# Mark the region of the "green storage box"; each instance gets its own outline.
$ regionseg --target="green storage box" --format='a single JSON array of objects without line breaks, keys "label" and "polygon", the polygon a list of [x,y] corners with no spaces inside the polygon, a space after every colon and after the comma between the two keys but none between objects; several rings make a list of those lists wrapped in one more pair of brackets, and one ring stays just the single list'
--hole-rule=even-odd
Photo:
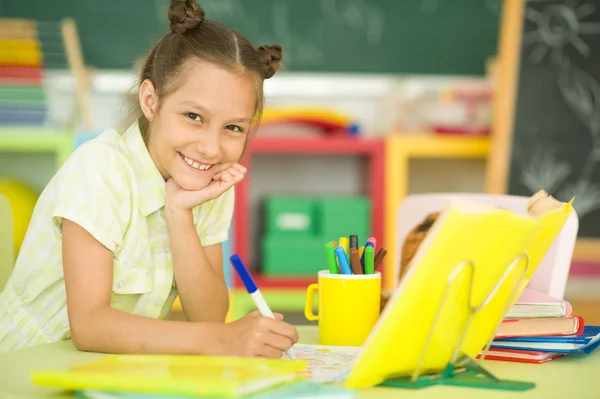
[{"label": "green storage box", "polygon": [[324,242],[333,240],[337,242],[341,236],[348,237],[353,234],[357,235],[359,240],[359,246],[364,245],[371,234],[371,200],[366,197],[354,196],[352,197],[323,197],[319,202],[317,206],[320,217],[320,230],[319,235],[324,237]]},{"label": "green storage box", "polygon": [[317,236],[313,237],[295,237],[267,236],[262,239],[262,248],[261,271],[263,275],[274,276],[311,276],[316,277],[319,270],[323,270],[327,269],[327,264],[324,246],[325,240],[321,237]]},{"label": "green storage box", "polygon": [[297,196],[274,196],[266,199],[265,203],[266,225],[265,234],[268,236],[288,236],[292,237],[305,236],[316,236],[319,223],[316,211],[316,202],[314,198]]}]

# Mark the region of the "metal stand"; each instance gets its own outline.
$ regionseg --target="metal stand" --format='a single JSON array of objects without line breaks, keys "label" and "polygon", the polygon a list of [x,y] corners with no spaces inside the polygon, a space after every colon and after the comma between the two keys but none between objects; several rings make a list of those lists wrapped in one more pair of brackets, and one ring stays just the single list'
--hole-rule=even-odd
[{"label": "metal stand", "polygon": [[[475,315],[489,304],[505,281],[521,260],[525,259],[524,266],[519,281],[514,288],[513,292],[505,306],[503,314],[495,328],[494,333],[486,345],[481,355],[481,359],[484,359],[502,321],[508,313],[512,304],[516,298],[518,288],[522,283],[529,266],[529,257],[525,254],[517,257],[506,270],[501,278],[481,304],[473,305],[473,286],[476,267],[473,261],[467,260],[459,263],[448,277],[448,282],[416,368],[411,376],[402,377],[385,381],[381,386],[411,388],[421,388],[434,385],[448,385],[519,391],[527,390],[535,387],[535,383],[507,380],[501,380],[488,371],[476,360],[461,352],[461,347]],[[450,362],[442,373],[430,375],[421,375],[421,369],[442,311],[443,306],[455,281],[466,270],[470,270],[470,291],[468,297],[469,314]]]}]

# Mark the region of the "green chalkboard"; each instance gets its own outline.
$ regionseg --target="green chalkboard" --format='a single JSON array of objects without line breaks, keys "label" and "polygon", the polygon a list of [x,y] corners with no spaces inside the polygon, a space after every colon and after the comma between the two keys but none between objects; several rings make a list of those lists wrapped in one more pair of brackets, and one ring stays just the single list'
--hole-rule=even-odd
[{"label": "green chalkboard", "polygon": [[[205,0],[200,2],[209,19],[215,19],[242,32],[256,45],[278,42],[285,46],[285,66],[289,71],[390,73],[484,75],[486,58],[496,54],[501,0]],[[54,23],[64,17],[73,17],[78,24],[86,63],[95,68],[129,68],[137,58],[142,56],[161,35],[169,30],[166,14],[170,0],[0,0],[0,15],[12,17],[26,17]]]}]

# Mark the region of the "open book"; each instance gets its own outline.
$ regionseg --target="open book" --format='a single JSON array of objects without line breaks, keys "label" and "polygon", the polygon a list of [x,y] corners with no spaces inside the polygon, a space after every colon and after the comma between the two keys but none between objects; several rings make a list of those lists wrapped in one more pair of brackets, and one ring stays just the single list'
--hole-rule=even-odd
[{"label": "open book", "polygon": [[421,374],[441,372],[453,360],[456,353],[474,358],[493,337],[499,324],[521,293],[564,225],[572,210],[572,202],[562,203],[541,190],[530,198],[527,209],[520,214],[504,209],[465,200],[459,197],[449,202],[429,231],[413,258],[406,274],[396,289],[360,353],[346,382],[347,388],[358,388],[376,385],[387,379],[410,375],[418,368]]}]

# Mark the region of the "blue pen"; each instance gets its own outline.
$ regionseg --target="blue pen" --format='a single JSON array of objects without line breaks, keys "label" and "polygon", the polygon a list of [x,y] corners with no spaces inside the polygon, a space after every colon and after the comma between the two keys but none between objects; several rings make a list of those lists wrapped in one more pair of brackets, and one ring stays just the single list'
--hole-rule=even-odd
[{"label": "blue pen", "polygon": [[[275,318],[273,314],[261,293],[247,269],[238,254],[235,254],[230,257],[231,262],[242,281],[248,292],[254,301],[261,314],[266,317]],[[285,352],[291,360],[296,360],[296,356],[291,348]]]},{"label": "blue pen", "polygon": [[348,259],[346,256],[344,248],[340,246],[335,247],[335,252],[337,256],[340,268],[342,272],[342,274],[352,274],[349,263]]},{"label": "blue pen", "polygon": [[360,260],[361,266],[363,270],[363,274],[365,271],[365,258],[366,248],[369,246],[374,247],[374,244],[371,242],[367,242],[365,245],[365,251],[364,249]]}]

